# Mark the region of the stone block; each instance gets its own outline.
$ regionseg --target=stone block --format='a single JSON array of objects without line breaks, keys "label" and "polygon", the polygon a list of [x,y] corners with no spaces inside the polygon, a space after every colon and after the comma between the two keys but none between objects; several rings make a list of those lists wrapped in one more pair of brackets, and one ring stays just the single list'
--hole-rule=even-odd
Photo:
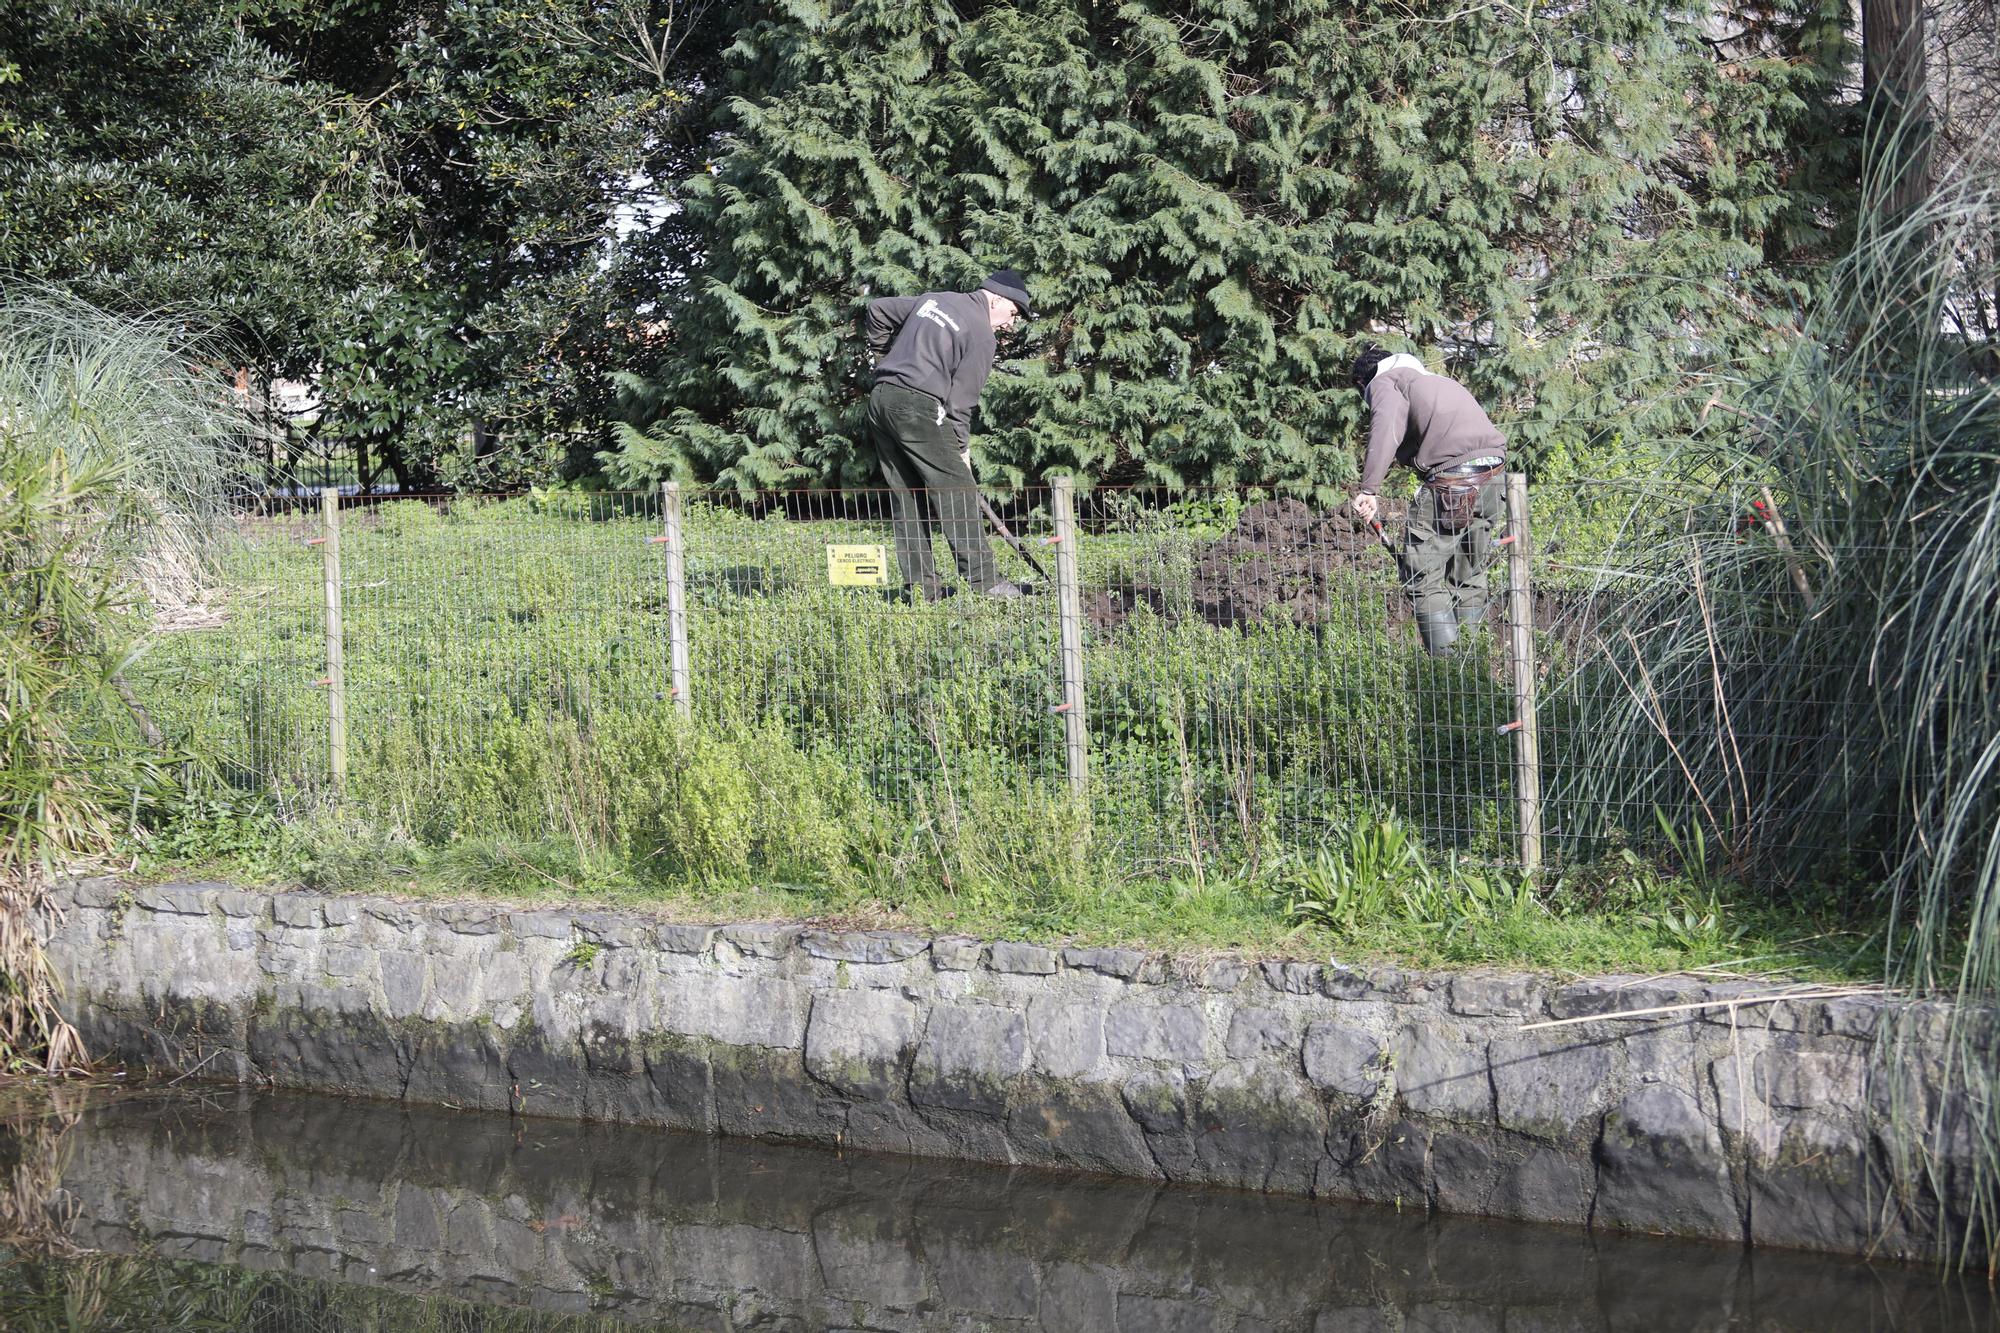
[{"label": "stone block", "polygon": [[1325,1150],[1327,1123],[1322,1102],[1291,1066],[1257,1061],[1235,1061],[1222,1066],[1212,1076],[1192,1086],[1190,1116],[1196,1131],[1193,1140],[1204,1179],[1220,1184],[1291,1193],[1309,1193]]},{"label": "stone block", "polygon": [[[133,890],[133,901],[143,909],[170,915],[201,916],[209,914],[212,898],[212,891],[188,885],[163,885]],[[316,919],[309,924],[318,925]]]},{"label": "stone block", "polygon": [[550,939],[567,941],[574,937],[571,916],[567,912],[548,910],[511,911],[507,918],[507,927],[517,938]]},{"label": "stone block", "polygon": [[427,977],[427,957],[423,954],[409,951],[393,950],[384,952],[379,956],[380,976],[387,1016],[396,1019],[415,1017],[423,1007]]},{"label": "stone block", "polygon": [[362,909],[360,903],[352,899],[341,897],[331,897],[322,903],[322,913],[328,926],[335,927],[351,926],[358,923],[362,915]]},{"label": "stone block", "polygon": [[1529,1012],[1535,999],[1536,985],[1534,978],[1522,975],[1488,974],[1463,974],[1453,978],[1450,984],[1450,1006],[1453,1013],[1465,1016],[1523,1016]]},{"label": "stone block", "polygon": [[1111,1007],[1105,1026],[1106,1047],[1109,1054],[1121,1057],[1189,1062],[1203,1060],[1205,1053],[1205,1021],[1201,1010],[1191,1006],[1123,1003]]},{"label": "stone block", "polygon": [[997,941],[988,947],[986,958],[987,966],[995,972],[1028,975],[1051,975],[1058,970],[1058,956],[1052,949],[1011,941]]},{"label": "stone block", "polygon": [[803,1043],[809,994],[791,981],[779,978],[738,976],[721,973],[663,975],[659,982],[659,1021],[665,1030],[684,1036],[705,1037],[728,1045],[798,1049]]},{"label": "stone block", "polygon": [[1881,1200],[1893,1193],[1888,1178],[1853,1125],[1817,1114],[1797,1117],[1785,1131],[1772,1160],[1753,1163],[1750,1170],[1750,1221],[1754,1243],[1840,1251],[1867,1252],[1888,1240],[1908,1243],[1905,1237],[1889,1234],[1902,1230],[1894,1210],[1882,1207]]},{"label": "stone block", "polygon": [[237,919],[257,918],[262,915],[268,901],[264,895],[235,890],[219,890],[216,895],[216,905],[226,917]]},{"label": "stone block", "polygon": [[1396,1087],[1406,1106],[1414,1112],[1473,1121],[1490,1121],[1493,1114],[1492,1092],[1485,1047],[1467,1040],[1465,1034],[1453,1028],[1427,1023],[1410,1023],[1399,1029],[1394,1042]]},{"label": "stone block", "polygon": [[1600,1169],[1600,1186],[1592,1224],[1614,1228],[1742,1241],[1745,1227],[1718,1132],[1690,1097],[1674,1089],[1648,1084],[1631,1092],[1607,1117],[1596,1151]]},{"label": "stone block", "polygon": [[1210,960],[1201,966],[1196,983],[1203,989],[1221,992],[1232,992],[1237,989],[1248,975],[1250,970],[1247,964],[1231,959]]},{"label": "stone block", "polygon": [[968,971],[977,966],[984,949],[983,941],[963,936],[947,936],[934,938],[931,943],[931,954],[933,966],[938,971]]},{"label": "stone block", "polygon": [[316,929],[324,924],[320,902],[317,897],[301,894],[279,894],[271,898],[272,915],[276,924],[296,929]]},{"label": "stone block", "polygon": [[719,935],[740,950],[744,955],[761,958],[781,958],[790,953],[803,930],[794,924],[767,923],[740,923],[724,926],[719,929]]},{"label": "stone block", "polygon": [[364,898],[357,901],[362,914],[372,920],[380,923],[394,933],[406,933],[420,929],[427,917],[410,904],[379,898]]},{"label": "stone block", "polygon": [[360,977],[371,973],[375,964],[375,954],[368,949],[344,945],[329,945],[323,953],[321,966],[330,976],[342,978]]},{"label": "stone block", "polygon": [[1871,997],[1849,997],[1826,1002],[1822,1010],[1824,1031],[1830,1034],[1861,1039],[1872,1039],[1875,1035],[1887,1002]]},{"label": "stone block", "polygon": [[813,957],[864,964],[886,964],[904,961],[924,952],[929,946],[929,941],[921,936],[904,932],[835,932],[808,930],[799,937],[799,947]]},{"label": "stone block", "polygon": [[1858,1109],[1862,1106],[1866,1063],[1858,1056],[1846,1053],[1772,1048],[1758,1053],[1755,1063],[1757,1091],[1771,1106],[1798,1109],[1828,1106],[1843,1109]]},{"label": "stone block", "polygon": [[1189,1298],[1147,1295],[1122,1291],[1117,1298],[1117,1328],[1122,1329],[1143,1329],[1155,1333],[1222,1333],[1235,1327],[1234,1315],[1210,1304]]},{"label": "stone block", "polygon": [[1149,961],[1149,957],[1144,951],[1118,948],[1067,948],[1062,951],[1063,962],[1071,968],[1090,971],[1128,981],[1136,979]]},{"label": "stone block", "polygon": [[1239,1008],[1234,1011],[1225,1043],[1225,1051],[1229,1058],[1237,1060],[1254,1058],[1272,1052],[1289,1050],[1297,1044],[1299,1025],[1298,1016],[1285,1010],[1262,1008]]},{"label": "stone block", "polygon": [[717,927],[706,925],[672,924],[659,925],[656,930],[659,947],[666,952],[688,955],[700,955],[708,952],[717,933]]},{"label": "stone block", "polygon": [[1755,1063],[1757,1052],[1738,1051],[1714,1060],[1708,1067],[1709,1086],[1721,1130],[1734,1138],[1736,1146],[1753,1162],[1771,1160],[1777,1150],[1783,1126],[1756,1090]]},{"label": "stone block", "polygon": [[1040,996],[1028,1004],[1028,1030],[1034,1068],[1056,1079],[1088,1078],[1102,1066],[1106,1052],[1103,1009],[1098,1005],[1074,1004]]},{"label": "stone block", "polygon": [[1028,1041],[1024,1015],[994,1004],[938,1005],[932,1012],[916,1054],[909,1092],[913,1103],[992,1115],[1004,1114],[1008,1087],[1028,1066]]},{"label": "stone block", "polygon": [[905,1064],[918,1032],[918,1006],[891,991],[851,990],[820,993],[812,1002],[805,1038],[805,1067],[814,1077],[851,1096],[882,1099],[903,1084]]},{"label": "stone block", "polygon": [[1601,1115],[1613,1099],[1614,1079],[1623,1055],[1612,1043],[1589,1041],[1571,1030],[1501,1036],[1489,1045],[1489,1061],[1499,1123],[1509,1129],[1550,1138],[1564,1137],[1578,1126]]},{"label": "stone block", "polygon": [[127,892],[115,877],[104,876],[74,881],[69,890],[69,898],[77,907],[92,909],[108,909],[118,905]]},{"label": "stone block", "polygon": [[1157,1134],[1172,1133],[1185,1127],[1187,1120],[1186,1079],[1177,1071],[1149,1071],[1136,1073],[1124,1083],[1120,1091],[1121,1099],[1127,1110],[1146,1132]]},{"label": "stone block", "polygon": [[[1685,1003],[1703,999],[1704,988],[1697,986],[1678,986],[1631,977],[1610,976],[1579,981],[1556,990],[1548,999],[1548,1010],[1552,1017],[1560,1019],[1600,1016]],[[1658,1023],[1666,1015],[1625,1019],[1616,1021]]]},{"label": "stone block", "polygon": [[652,923],[619,913],[606,911],[590,911],[572,914],[572,923],[575,933],[584,940],[612,949],[650,949],[657,946]]},{"label": "stone block", "polygon": [[1313,1022],[1307,1029],[1304,1047],[1304,1069],[1309,1080],[1317,1087],[1355,1097],[1369,1098],[1374,1096],[1386,1071],[1382,1060],[1383,1046],[1377,1038],[1365,1030],[1337,1021]]},{"label": "stone block", "polygon": [[434,918],[456,934],[476,936],[498,933],[505,914],[499,909],[490,906],[473,904],[447,904],[439,907],[434,913]]},{"label": "stone block", "polygon": [[1266,983],[1272,990],[1283,994],[1306,995],[1319,991],[1322,969],[1319,964],[1277,961],[1265,961],[1259,965]]}]

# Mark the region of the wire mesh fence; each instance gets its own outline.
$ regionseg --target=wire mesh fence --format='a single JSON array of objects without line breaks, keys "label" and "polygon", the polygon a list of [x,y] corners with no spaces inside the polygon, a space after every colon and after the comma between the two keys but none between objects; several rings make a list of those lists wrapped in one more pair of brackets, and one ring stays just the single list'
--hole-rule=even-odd
[{"label": "wire mesh fence", "polygon": [[[688,831],[635,815],[658,785],[727,741],[730,765],[787,764],[834,807],[859,801],[913,825],[966,818],[1031,819],[1075,801],[1091,837],[1138,865],[1255,859],[1279,847],[1307,847],[1374,813],[1394,812],[1433,846],[1495,863],[1534,858],[1531,835],[1545,827],[1553,854],[1584,855],[1647,825],[1729,821],[1714,802],[1748,804],[1813,756],[1812,709],[1763,707],[1755,661],[1638,680],[1629,652],[1667,610],[1625,566],[1613,580],[1595,558],[1652,542],[1668,567],[1752,512],[1727,495],[1699,511],[1671,512],[1607,485],[1538,495],[1540,550],[1505,523],[1491,530],[1481,596],[1448,657],[1425,652],[1401,566],[1408,553],[1339,510],[1227,492],[1021,491],[996,508],[990,539],[1005,597],[958,583],[945,533],[921,529],[943,576],[934,596],[900,578],[895,497],[890,491],[619,493],[270,504],[242,516],[220,564],[216,614],[166,631],[143,665],[144,691],[168,728],[226,756],[220,779],[292,803],[330,800],[337,782],[331,693],[345,702],[344,799],[434,841],[493,832],[670,844]],[[1735,746],[1677,747],[1676,727],[1724,716]],[[1730,580],[1773,578],[1771,561],[1713,572],[1718,598],[1773,590],[1723,587]],[[328,668],[331,617],[339,617],[340,680]],[[1623,749],[1601,744],[1610,724],[1630,730]],[[1781,559],[1775,596],[1797,598]]]}]

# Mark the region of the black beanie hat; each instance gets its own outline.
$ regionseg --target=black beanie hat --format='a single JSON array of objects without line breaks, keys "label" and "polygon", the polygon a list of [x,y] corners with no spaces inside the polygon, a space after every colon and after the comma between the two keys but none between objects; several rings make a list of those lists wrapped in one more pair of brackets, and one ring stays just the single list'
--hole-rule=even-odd
[{"label": "black beanie hat", "polygon": [[1014,303],[1018,308],[1023,319],[1031,318],[1030,303],[1024,279],[1020,273],[1011,269],[1001,269],[995,271],[981,286],[980,290],[992,292]]},{"label": "black beanie hat", "polygon": [[1365,393],[1368,385],[1381,362],[1391,355],[1376,343],[1370,342],[1363,345],[1353,364],[1352,376],[1355,387]]}]

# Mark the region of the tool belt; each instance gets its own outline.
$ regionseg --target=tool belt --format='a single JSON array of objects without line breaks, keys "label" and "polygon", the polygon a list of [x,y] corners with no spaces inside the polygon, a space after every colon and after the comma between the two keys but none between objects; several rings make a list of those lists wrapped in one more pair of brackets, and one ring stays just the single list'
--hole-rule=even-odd
[{"label": "tool belt", "polygon": [[1422,485],[1432,493],[1436,510],[1435,525],[1438,531],[1448,534],[1460,532],[1477,518],[1478,500],[1482,489],[1501,474],[1505,465],[1503,460],[1483,458],[1447,469],[1441,469],[1426,475]]}]

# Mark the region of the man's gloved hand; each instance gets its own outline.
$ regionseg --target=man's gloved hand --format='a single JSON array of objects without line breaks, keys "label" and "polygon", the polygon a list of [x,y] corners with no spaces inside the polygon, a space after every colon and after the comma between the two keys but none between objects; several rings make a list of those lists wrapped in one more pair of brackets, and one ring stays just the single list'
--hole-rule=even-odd
[{"label": "man's gloved hand", "polygon": [[1376,520],[1379,508],[1378,498],[1374,493],[1365,492],[1356,496],[1352,503],[1355,513],[1366,523],[1373,524]]}]

